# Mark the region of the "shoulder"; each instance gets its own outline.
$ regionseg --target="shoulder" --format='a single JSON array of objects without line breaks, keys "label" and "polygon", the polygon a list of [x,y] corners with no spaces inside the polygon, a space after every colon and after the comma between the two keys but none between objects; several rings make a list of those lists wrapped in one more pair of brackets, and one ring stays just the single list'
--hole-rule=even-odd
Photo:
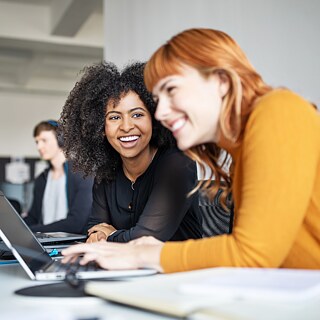
[{"label": "shoulder", "polygon": [[80,171],[75,171],[72,161],[66,161],[64,165],[65,172],[67,173],[68,179],[73,180],[74,182],[86,184],[91,185],[93,184],[93,178],[89,176],[85,177],[84,173]]},{"label": "shoulder", "polygon": [[195,162],[185,155],[182,151],[175,147],[171,147],[173,148],[164,149],[157,151],[160,153],[158,158],[154,160],[156,160],[158,166],[159,166],[174,167],[192,166],[196,166]]},{"label": "shoulder", "polygon": [[109,181],[105,179],[102,180],[98,182],[98,181],[95,177],[93,185],[95,189],[103,189],[115,183],[115,180]]},{"label": "shoulder", "polygon": [[282,117],[285,115],[291,118],[298,114],[308,116],[315,116],[315,111],[313,106],[307,101],[303,98],[297,94],[289,90],[283,89],[276,89],[259,98],[255,103],[254,108],[251,115],[249,119],[259,117],[263,117],[267,119],[271,117],[274,119],[278,117]]},{"label": "shoulder", "polygon": [[307,142],[315,146],[320,146],[320,118],[319,114],[310,103],[298,95],[288,90],[274,90],[257,100],[246,124],[243,137],[243,143],[248,146],[247,151],[257,150],[257,145],[263,146],[265,152],[272,150],[278,150],[281,145],[282,148],[294,144],[299,144],[303,145]]},{"label": "shoulder", "polygon": [[188,157],[180,150],[175,147],[164,150],[159,150],[161,153],[154,163],[154,167],[158,176],[166,176],[170,175],[172,178],[183,175],[187,175],[196,176],[197,168],[195,162]]},{"label": "shoulder", "polygon": [[93,186],[93,192],[96,193],[101,193],[101,192],[103,193],[105,189],[109,184],[106,180],[103,180],[99,182],[98,183],[97,179],[94,179]]},{"label": "shoulder", "polygon": [[160,149],[158,152],[160,153],[160,157],[158,157],[162,160],[166,160],[168,159],[172,160],[175,159],[187,161],[192,161],[180,150],[176,147],[170,147],[172,148]]},{"label": "shoulder", "polygon": [[41,184],[46,183],[46,182],[50,168],[47,168],[43,171],[36,177],[35,182],[36,186],[38,184]]},{"label": "shoulder", "polygon": [[289,90],[283,89],[276,89],[263,96],[256,101],[254,105],[253,110],[250,115],[246,127],[246,131],[253,127],[258,127],[262,130],[265,126],[268,131],[274,129],[278,129],[288,127],[292,128],[297,125],[298,127],[304,125],[319,126],[320,122],[320,118],[318,113],[310,103],[297,94]]}]

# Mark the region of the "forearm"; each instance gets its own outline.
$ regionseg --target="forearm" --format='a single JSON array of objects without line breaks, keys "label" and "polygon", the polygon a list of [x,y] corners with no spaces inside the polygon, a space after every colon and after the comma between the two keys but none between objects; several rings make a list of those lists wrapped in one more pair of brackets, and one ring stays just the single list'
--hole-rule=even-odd
[{"label": "forearm", "polygon": [[63,232],[76,233],[80,234],[85,233],[84,230],[85,223],[82,222],[76,219],[64,219],[45,225],[35,225],[31,226],[31,230],[35,232]]},{"label": "forearm", "polygon": [[139,238],[145,236],[151,236],[162,241],[167,241],[171,238],[175,231],[179,227],[174,224],[170,226],[170,222],[168,218],[167,224],[167,228],[164,224],[160,223],[157,225],[152,226],[148,225],[149,227],[138,224],[133,227],[129,229],[119,229],[107,238],[107,241],[112,242],[116,242],[123,243],[131,241]]},{"label": "forearm", "polygon": [[94,226],[99,224],[102,223],[107,223],[109,222],[104,219],[98,217],[92,216],[90,216],[86,227],[86,231],[87,231]]},{"label": "forearm", "polygon": [[236,239],[231,235],[224,235],[220,236],[195,240],[191,240],[180,242],[166,242],[161,252],[160,263],[165,273],[176,272],[223,266],[242,267],[279,267],[281,259],[268,259],[268,254],[264,255],[262,245],[248,245]]},{"label": "forearm", "polygon": [[110,242],[114,242],[125,243],[143,236],[152,235],[147,232],[141,232],[140,228],[136,227],[134,227],[127,230],[123,229],[118,230],[108,236],[107,241]]}]

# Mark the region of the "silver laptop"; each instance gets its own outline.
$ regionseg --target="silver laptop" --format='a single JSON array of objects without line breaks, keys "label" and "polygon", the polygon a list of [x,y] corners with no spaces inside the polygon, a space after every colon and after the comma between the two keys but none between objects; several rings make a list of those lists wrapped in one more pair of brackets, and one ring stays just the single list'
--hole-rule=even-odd
[{"label": "silver laptop", "polygon": [[66,232],[36,232],[35,235],[41,244],[46,245],[66,243],[77,242],[75,241],[83,242],[85,241],[87,237],[86,235],[70,233]]},{"label": "silver laptop", "polygon": [[152,269],[124,270],[118,270],[114,271],[101,269],[94,264],[89,264],[85,266],[81,266],[78,264],[65,265],[59,260],[52,259],[42,245],[28,227],[20,216],[11,205],[2,192],[0,190],[0,236],[9,249],[11,250],[14,256],[32,280],[63,280],[70,277],[77,279],[108,279],[125,278],[137,276],[145,276],[157,273],[157,271]]}]

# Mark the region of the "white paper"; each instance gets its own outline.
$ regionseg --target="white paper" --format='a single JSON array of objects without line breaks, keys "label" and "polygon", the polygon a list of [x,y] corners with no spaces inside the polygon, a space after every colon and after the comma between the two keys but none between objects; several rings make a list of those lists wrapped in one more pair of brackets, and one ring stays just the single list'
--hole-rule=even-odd
[{"label": "white paper", "polygon": [[178,288],[179,291],[186,294],[203,295],[211,294],[232,296],[238,298],[259,298],[275,300],[280,298],[287,299],[307,299],[311,297],[320,295],[320,271],[310,270],[276,269],[250,268],[223,268],[214,275],[206,278],[195,281],[187,282]]}]

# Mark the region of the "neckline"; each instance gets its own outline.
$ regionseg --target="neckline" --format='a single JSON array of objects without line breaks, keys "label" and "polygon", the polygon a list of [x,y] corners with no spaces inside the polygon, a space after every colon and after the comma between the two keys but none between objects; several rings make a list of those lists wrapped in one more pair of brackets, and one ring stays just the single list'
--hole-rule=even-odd
[{"label": "neckline", "polygon": [[130,181],[132,190],[134,190],[134,185],[138,179],[146,173],[151,165],[155,157],[158,152],[158,148],[156,148],[152,156],[151,160],[149,164],[143,172],[134,180],[133,179],[128,176],[130,176],[128,172],[124,166],[122,166],[122,170],[125,177],[127,179]]}]

